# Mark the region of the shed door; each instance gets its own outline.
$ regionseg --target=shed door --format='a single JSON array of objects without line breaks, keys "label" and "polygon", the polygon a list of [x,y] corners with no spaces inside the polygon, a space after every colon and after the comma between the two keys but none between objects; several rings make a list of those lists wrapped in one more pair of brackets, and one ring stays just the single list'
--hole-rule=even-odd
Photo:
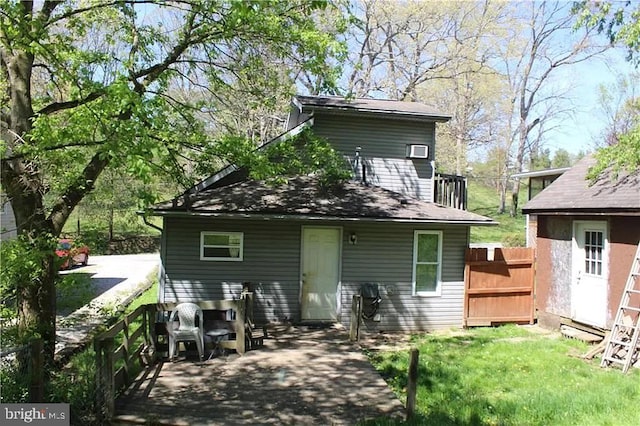
[{"label": "shed door", "polygon": [[606,327],[608,296],[607,292],[608,270],[608,247],[606,222],[596,221],[576,221],[574,224],[572,282],[572,297],[571,301],[572,319],[584,323],[600,327]]},{"label": "shed door", "polygon": [[338,303],[338,286],[339,282],[341,229],[337,228],[316,228],[304,227],[303,232],[302,244],[301,309],[302,320],[337,321]]}]

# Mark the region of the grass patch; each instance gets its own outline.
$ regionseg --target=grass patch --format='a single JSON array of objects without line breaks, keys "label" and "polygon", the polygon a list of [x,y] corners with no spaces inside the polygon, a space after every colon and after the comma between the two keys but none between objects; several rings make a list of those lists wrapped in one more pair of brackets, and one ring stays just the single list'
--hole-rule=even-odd
[{"label": "grass patch", "polygon": [[91,274],[87,273],[74,272],[62,275],[56,287],[56,309],[58,315],[66,316],[83,306],[91,302],[96,296],[96,292],[91,280]]},{"label": "grass patch", "polygon": [[[419,375],[417,394],[417,417],[412,424],[463,425],[590,425],[640,424],[640,412],[633,409],[640,395],[639,374],[636,370],[625,376],[620,371],[600,369],[598,361],[586,362],[574,356],[584,353],[589,349],[585,343],[574,340],[541,336],[522,327],[506,326],[497,328],[481,328],[463,332],[452,336],[438,335],[417,336],[413,342],[420,352]],[[406,373],[408,369],[408,351],[370,354],[371,360],[399,397],[406,401]],[[364,424],[369,425],[406,424],[401,421],[381,419]]]},{"label": "grass patch", "polygon": [[155,271],[151,274],[153,274],[153,283],[151,287],[145,291],[138,297],[129,304],[125,310],[125,314],[132,312],[140,306],[146,304],[154,304],[158,303],[158,283],[157,272]]},{"label": "grass patch", "polygon": [[[471,227],[471,243],[488,242],[499,242],[506,246],[524,246],[526,233],[526,217],[519,212],[514,218],[507,213],[502,214],[498,214],[500,199],[499,193],[493,188],[471,181],[469,184],[469,189],[468,210],[475,213],[492,218],[500,224],[496,226]],[[523,189],[519,201],[521,207],[526,201],[526,191]]]}]

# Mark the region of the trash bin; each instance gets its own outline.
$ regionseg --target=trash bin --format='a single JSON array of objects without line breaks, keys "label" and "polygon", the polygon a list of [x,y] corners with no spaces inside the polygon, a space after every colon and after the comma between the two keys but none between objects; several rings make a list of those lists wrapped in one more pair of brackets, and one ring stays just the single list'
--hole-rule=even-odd
[{"label": "trash bin", "polygon": [[362,318],[369,320],[373,320],[377,313],[380,305],[381,299],[377,283],[366,283],[361,286],[362,306]]}]

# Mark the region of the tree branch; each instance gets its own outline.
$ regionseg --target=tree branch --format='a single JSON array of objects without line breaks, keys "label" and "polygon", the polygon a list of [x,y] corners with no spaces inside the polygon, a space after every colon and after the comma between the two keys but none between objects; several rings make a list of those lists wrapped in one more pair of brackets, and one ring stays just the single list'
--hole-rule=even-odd
[{"label": "tree branch", "polygon": [[[91,147],[100,146],[106,143],[106,140],[100,140],[102,141],[86,142],[79,142],[66,144],[62,144],[45,147],[40,149],[41,151],[48,152],[57,150],[61,149],[79,147]],[[7,156],[3,159],[9,160],[8,161],[16,159],[21,159],[26,158],[27,154],[16,154],[14,155]]]},{"label": "tree branch", "polygon": [[53,206],[50,214],[47,220],[51,225],[56,235],[60,233],[67,219],[71,213],[78,204],[94,187],[96,180],[108,165],[110,161],[109,157],[101,152],[97,152],[76,179],[67,188],[61,197]]},{"label": "tree branch", "polygon": [[61,102],[55,102],[48,105],[39,110],[36,114],[41,115],[51,114],[60,111],[77,107],[88,103],[101,97],[106,93],[106,89],[100,89],[91,93],[84,98],[71,101]]}]

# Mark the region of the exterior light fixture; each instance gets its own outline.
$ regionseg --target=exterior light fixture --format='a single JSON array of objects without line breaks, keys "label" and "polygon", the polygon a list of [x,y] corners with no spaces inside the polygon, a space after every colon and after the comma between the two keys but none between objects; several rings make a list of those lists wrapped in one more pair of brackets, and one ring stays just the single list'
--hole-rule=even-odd
[{"label": "exterior light fixture", "polygon": [[351,232],[349,238],[349,240],[350,244],[354,245],[357,244],[357,236],[355,232]]}]

